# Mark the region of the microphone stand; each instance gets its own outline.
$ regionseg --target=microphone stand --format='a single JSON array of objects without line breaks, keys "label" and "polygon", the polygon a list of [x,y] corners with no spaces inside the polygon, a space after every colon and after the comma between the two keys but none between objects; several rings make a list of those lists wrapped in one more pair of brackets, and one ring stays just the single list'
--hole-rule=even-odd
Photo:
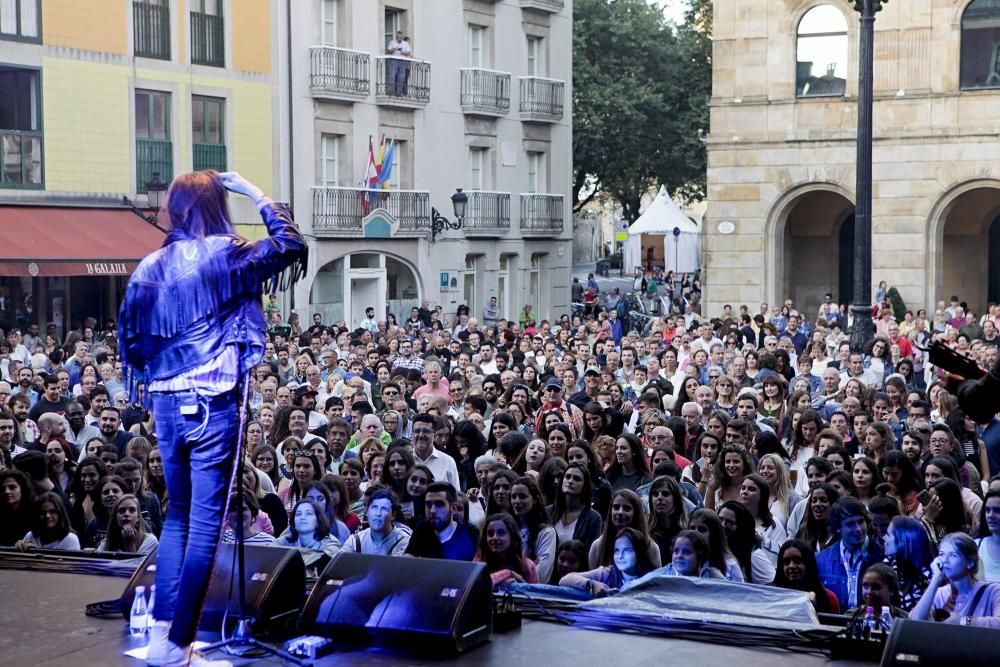
[{"label": "microphone stand", "polygon": [[261,642],[254,637],[251,627],[252,621],[246,614],[246,578],[244,525],[243,521],[244,495],[243,467],[244,463],[244,434],[249,407],[248,402],[250,381],[249,373],[242,380],[240,412],[240,427],[238,433],[235,475],[236,515],[240,518],[235,527],[238,575],[238,620],[232,636],[225,639],[225,619],[221,631],[222,640],[204,647],[200,650],[204,655],[217,650],[222,650],[230,655],[257,658],[267,656],[273,656],[300,667],[312,667],[310,661],[297,658],[273,646]]}]

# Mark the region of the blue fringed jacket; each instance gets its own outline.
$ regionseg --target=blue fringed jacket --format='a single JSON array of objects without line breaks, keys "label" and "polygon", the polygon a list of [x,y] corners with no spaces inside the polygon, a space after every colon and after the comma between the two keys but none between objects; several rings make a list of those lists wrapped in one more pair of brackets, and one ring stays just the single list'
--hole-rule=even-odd
[{"label": "blue fringed jacket", "polygon": [[263,357],[266,328],[261,297],[262,289],[283,290],[306,271],[306,244],[285,207],[266,200],[259,208],[270,238],[250,242],[235,235],[214,235],[198,240],[176,229],[170,232],[161,248],[144,259],[131,277],[119,314],[118,332],[124,379],[130,401],[137,401],[138,385],[171,378],[200,366],[221,354],[227,346],[236,345],[239,358],[239,372],[241,377]]}]

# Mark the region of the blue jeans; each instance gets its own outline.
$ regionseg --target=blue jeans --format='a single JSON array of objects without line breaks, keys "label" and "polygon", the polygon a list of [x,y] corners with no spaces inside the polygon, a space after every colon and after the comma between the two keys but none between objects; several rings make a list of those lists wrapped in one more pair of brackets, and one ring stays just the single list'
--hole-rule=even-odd
[{"label": "blue jeans", "polygon": [[157,592],[153,614],[156,620],[173,620],[168,639],[183,647],[194,641],[223,529],[225,509],[232,477],[239,426],[238,410],[239,392],[234,390],[216,397],[203,397],[194,392],[152,393],[152,400],[159,446],[162,455],[169,505],[159,544],[156,577]]}]

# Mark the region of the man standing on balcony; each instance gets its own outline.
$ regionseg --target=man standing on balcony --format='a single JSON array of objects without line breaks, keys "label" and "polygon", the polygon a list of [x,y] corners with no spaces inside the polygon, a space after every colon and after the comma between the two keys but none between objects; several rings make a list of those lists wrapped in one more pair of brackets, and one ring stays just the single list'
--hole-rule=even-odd
[{"label": "man standing on balcony", "polygon": [[397,31],[387,47],[386,52],[390,57],[387,62],[387,79],[386,86],[388,94],[397,96],[405,95],[405,62],[400,57],[408,57],[410,52],[409,45],[404,42],[402,31]]}]

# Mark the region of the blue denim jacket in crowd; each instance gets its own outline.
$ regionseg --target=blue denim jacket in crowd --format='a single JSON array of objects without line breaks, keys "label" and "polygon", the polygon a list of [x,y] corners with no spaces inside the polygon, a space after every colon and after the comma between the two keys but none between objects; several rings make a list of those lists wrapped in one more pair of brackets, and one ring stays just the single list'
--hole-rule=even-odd
[{"label": "blue denim jacket in crowd", "polygon": [[306,271],[307,247],[286,207],[264,199],[259,210],[270,236],[266,239],[250,241],[234,235],[212,235],[199,240],[177,229],[170,232],[161,248],[144,259],[131,277],[119,314],[118,332],[124,382],[131,402],[138,400],[138,385],[168,379],[197,367],[216,357],[228,346],[235,344],[239,352],[240,374],[244,374],[263,357],[266,327],[261,296],[263,288],[271,291],[284,290]]}]

